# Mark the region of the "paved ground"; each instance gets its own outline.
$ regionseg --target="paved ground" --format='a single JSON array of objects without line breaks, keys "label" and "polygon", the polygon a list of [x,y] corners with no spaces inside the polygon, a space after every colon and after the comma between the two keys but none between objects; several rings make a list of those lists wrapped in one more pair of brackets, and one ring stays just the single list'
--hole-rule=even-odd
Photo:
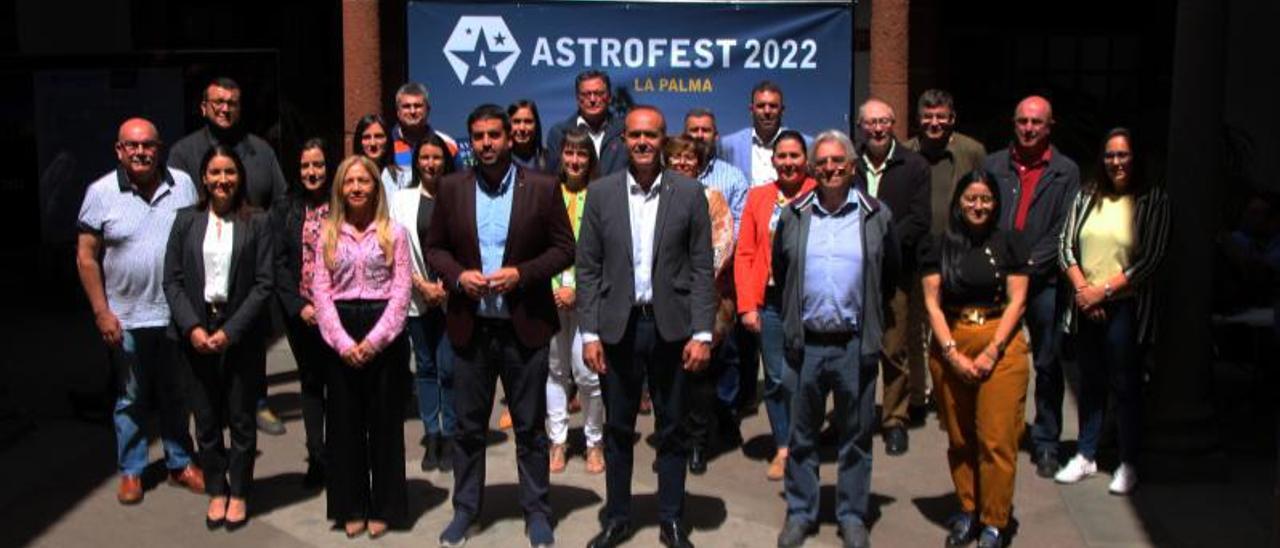
[{"label": "paved ground", "polygon": [[[276,346],[269,361],[272,405],[288,420],[289,433],[281,437],[261,436],[250,526],[234,534],[205,531],[202,518],[206,499],[163,484],[158,463],[143,504],[124,508],[114,501],[113,434],[105,423],[71,419],[45,419],[18,443],[0,452],[0,546],[226,546],[228,542],[258,546],[348,546],[354,543],[324,520],[324,496],[299,488],[304,465],[296,382],[286,345]],[[1225,454],[1210,460],[1213,470],[1168,471],[1148,480],[1130,499],[1106,494],[1107,474],[1065,488],[1037,478],[1025,452],[1020,460],[1014,513],[1022,525],[1014,544],[1033,547],[1270,546],[1274,515],[1274,457]],[[713,460],[709,474],[688,481],[687,522],[693,529],[692,540],[700,546],[773,546],[784,515],[779,483],[764,480],[767,423],[763,411],[742,423],[747,444]],[[956,509],[945,461],[945,438],[931,415],[927,423],[911,431],[911,453],[902,457],[886,457],[877,438],[873,482],[874,546],[939,546],[945,533],[940,523]],[[383,546],[431,546],[451,514],[448,502],[452,476],[418,471],[420,424],[408,419],[405,428],[412,526],[376,541]],[[513,441],[500,433],[489,448],[487,502],[482,531],[468,546],[523,546],[524,540],[517,504]],[[579,455],[565,474],[553,476],[552,501],[558,520],[559,546],[582,546],[597,531],[596,518],[604,492],[603,477],[586,475]],[[641,528],[630,546],[656,546],[655,503],[656,478],[647,467],[654,452],[643,442],[637,446],[635,517]],[[809,546],[839,546],[831,510],[833,470],[827,458],[823,468],[823,524]],[[52,344],[41,349],[42,358],[56,360],[70,350]],[[1074,438],[1074,411],[1068,402],[1066,439]],[[651,421],[642,417],[642,432],[651,431]],[[72,386],[86,381],[74,378],[64,381]],[[159,448],[152,446],[152,459],[159,459]]]}]

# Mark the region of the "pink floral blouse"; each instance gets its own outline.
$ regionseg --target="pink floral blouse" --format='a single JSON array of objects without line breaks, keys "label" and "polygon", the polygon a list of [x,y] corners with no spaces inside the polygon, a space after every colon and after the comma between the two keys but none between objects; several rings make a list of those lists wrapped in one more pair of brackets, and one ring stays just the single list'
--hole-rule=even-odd
[{"label": "pink floral blouse", "polygon": [[316,259],[316,252],[324,219],[327,217],[329,206],[327,202],[314,207],[306,206],[304,210],[304,221],[302,227],[301,242],[302,254],[300,284],[299,291],[302,298],[309,302],[313,302],[312,289]]},{"label": "pink floral blouse", "polygon": [[330,272],[323,259],[322,243],[317,240],[312,295],[321,334],[327,344],[342,354],[357,344],[342,326],[334,302],[350,300],[384,300],[388,303],[382,316],[366,337],[375,351],[381,351],[399,335],[404,327],[411,290],[411,266],[407,235],[401,226],[392,222],[394,259],[391,266],[387,266],[384,255],[378,241],[375,225],[371,223],[362,233],[348,223],[340,228],[336,253],[336,268]]}]

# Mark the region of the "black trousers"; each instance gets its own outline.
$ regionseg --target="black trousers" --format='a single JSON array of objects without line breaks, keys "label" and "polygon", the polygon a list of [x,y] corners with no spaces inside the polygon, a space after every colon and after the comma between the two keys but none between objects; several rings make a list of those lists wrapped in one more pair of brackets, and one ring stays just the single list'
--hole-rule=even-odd
[{"label": "black trousers", "polygon": [[[349,367],[334,351],[331,359],[324,361],[328,391],[326,424],[327,484],[327,517],[339,522],[352,520],[371,519],[402,524],[407,516],[407,491],[404,454],[404,401],[408,394],[409,378],[409,346],[406,336],[402,333],[362,368]],[[385,301],[337,301],[336,306],[343,327],[354,340],[362,340],[377,322],[385,308]]]},{"label": "black trousers", "polygon": [[682,517],[686,472],[687,448],[685,423],[681,418],[686,411],[688,377],[682,367],[682,354],[685,341],[665,341],[659,336],[654,319],[641,313],[637,307],[633,312],[623,337],[618,344],[604,344],[607,369],[601,380],[606,412],[605,444],[607,497],[604,516],[607,521],[626,521],[630,519],[632,473],[634,462],[634,444],[636,420],[643,386],[647,378],[654,411],[658,438],[657,461],[659,479],[658,496],[658,516],[660,520],[678,520]]},{"label": "black trousers", "polygon": [[548,373],[548,346],[528,348],[520,344],[509,321],[478,319],[471,344],[464,348],[455,348],[454,377],[454,402],[457,421],[453,461],[455,484],[452,500],[455,512],[476,518],[484,506],[485,456],[489,419],[492,410],[497,380],[501,380],[512,419],[516,445],[517,469],[520,487],[520,504],[527,520],[537,515],[550,521],[548,440],[545,430],[546,402],[546,384]]},{"label": "black trousers", "polygon": [[325,403],[325,382],[324,361],[341,360],[324,341],[319,332],[318,327],[304,323],[299,317],[289,317],[284,313],[285,333],[296,362],[300,383],[301,410],[305,433],[305,444],[309,461],[324,461]]},{"label": "black trousers", "polygon": [[713,434],[725,436],[738,428],[734,416],[735,410],[728,406],[719,399],[717,390],[721,377],[726,370],[734,370],[738,365],[738,348],[732,330],[712,352],[712,358],[707,368],[702,371],[688,375],[690,397],[688,401],[688,413],[683,417],[688,435],[687,444],[690,449],[699,448],[706,450],[710,449]]},{"label": "black trousers", "polygon": [[[248,495],[252,481],[257,439],[255,415],[257,399],[265,382],[265,344],[262,333],[255,333],[232,345],[221,354],[205,354],[197,352],[186,337],[180,341],[180,354],[195,381],[189,396],[196,429],[196,439],[207,492],[210,496],[227,496],[244,498]],[[215,323],[204,327],[211,334],[215,333],[219,325]],[[230,447],[225,444],[223,430],[230,430]]]}]

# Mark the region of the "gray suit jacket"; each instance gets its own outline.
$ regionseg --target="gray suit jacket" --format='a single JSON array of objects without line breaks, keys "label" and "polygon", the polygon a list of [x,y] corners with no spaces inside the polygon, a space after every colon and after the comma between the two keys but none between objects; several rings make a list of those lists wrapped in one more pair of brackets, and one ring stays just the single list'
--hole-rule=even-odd
[{"label": "gray suit jacket", "polygon": [[[709,213],[703,186],[696,181],[668,170],[662,174],[662,186],[655,226],[652,279],[653,307],[659,335],[668,342],[683,341],[695,333],[712,331],[717,304],[715,295]],[[596,333],[605,344],[616,344],[622,339],[635,301],[632,238],[628,200],[627,171],[623,170],[604,177],[590,184],[580,228],[576,259],[577,305],[581,332]]]}]

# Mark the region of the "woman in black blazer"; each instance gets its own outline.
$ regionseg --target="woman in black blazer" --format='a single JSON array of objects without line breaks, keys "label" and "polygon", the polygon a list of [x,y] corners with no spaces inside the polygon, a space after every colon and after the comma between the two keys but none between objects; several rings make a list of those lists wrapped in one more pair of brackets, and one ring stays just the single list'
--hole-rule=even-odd
[{"label": "woman in black blazer", "polygon": [[[180,363],[191,370],[197,382],[190,395],[207,494],[211,497],[205,524],[212,530],[225,523],[227,530],[236,530],[247,522],[246,499],[250,486],[256,449],[255,406],[264,378],[266,324],[263,309],[272,291],[272,241],[266,217],[247,204],[244,165],[233,150],[217,144],[200,161],[201,197],[196,206],[180,210],[172,227],[166,251],[163,287],[174,319],[169,334],[178,340]],[[223,428],[230,428],[231,448],[224,446]]]},{"label": "woman in black blazer", "polygon": [[274,265],[275,271],[275,293],[283,312],[286,335],[298,368],[301,397],[301,411],[304,424],[308,466],[303,482],[304,487],[311,489],[322,487],[325,481],[325,389],[322,362],[331,351],[320,336],[311,299],[311,269],[322,222],[328,213],[331,183],[328,176],[326,147],[322,139],[314,138],[305,141],[301,149],[299,184],[294,186],[281,207],[272,208],[273,230],[276,240]]}]

